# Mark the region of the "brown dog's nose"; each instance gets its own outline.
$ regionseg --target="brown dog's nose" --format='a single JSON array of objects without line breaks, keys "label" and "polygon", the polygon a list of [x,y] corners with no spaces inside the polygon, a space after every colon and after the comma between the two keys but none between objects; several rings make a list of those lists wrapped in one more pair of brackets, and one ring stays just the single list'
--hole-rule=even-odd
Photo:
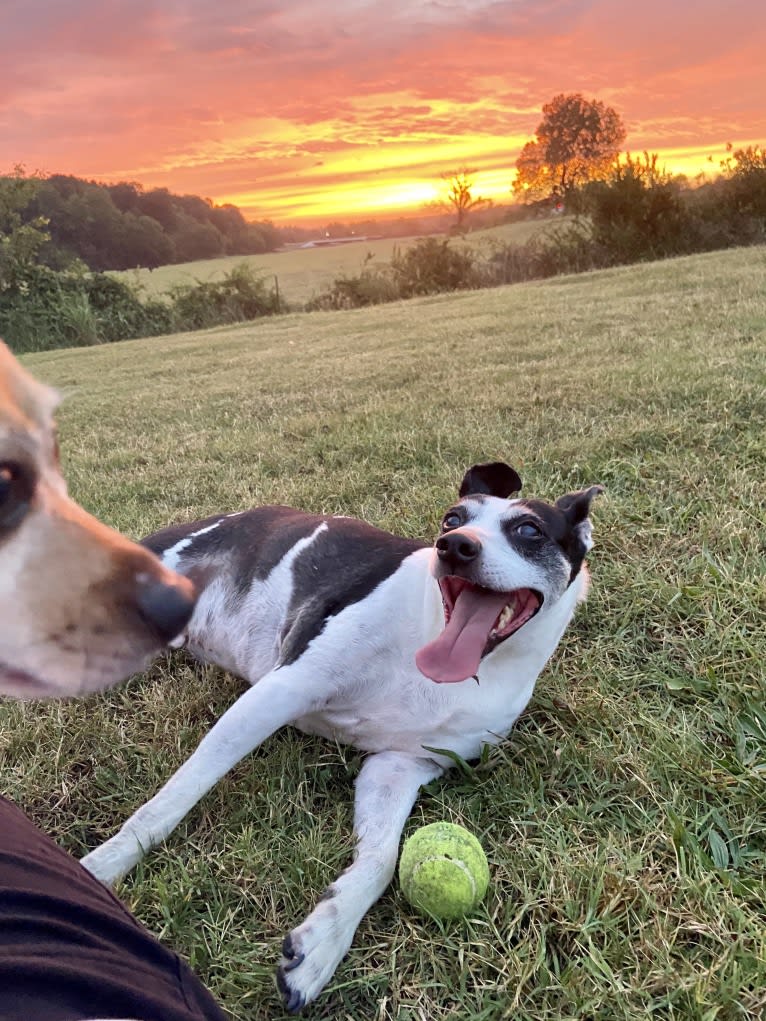
[{"label": "brown dog's nose", "polygon": [[166,643],[181,633],[191,616],[196,602],[196,595],[192,585],[187,579],[179,577],[177,581],[167,582],[152,577],[138,584],[137,605],[142,616],[162,641]]},{"label": "brown dog's nose", "polygon": [[441,561],[454,566],[460,566],[475,560],[481,551],[481,544],[479,540],[459,531],[454,531],[443,534],[436,541],[437,555]]}]

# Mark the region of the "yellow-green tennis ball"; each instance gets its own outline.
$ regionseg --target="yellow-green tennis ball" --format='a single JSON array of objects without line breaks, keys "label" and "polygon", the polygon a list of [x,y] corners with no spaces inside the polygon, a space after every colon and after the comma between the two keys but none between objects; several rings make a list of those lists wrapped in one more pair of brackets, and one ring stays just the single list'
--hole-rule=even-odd
[{"label": "yellow-green tennis ball", "polygon": [[485,853],[477,838],[464,827],[446,822],[437,822],[416,830],[405,842],[399,862],[399,878],[402,891],[409,902],[422,912],[443,919],[457,918],[466,915],[477,906],[486,894],[489,882],[489,870]]}]

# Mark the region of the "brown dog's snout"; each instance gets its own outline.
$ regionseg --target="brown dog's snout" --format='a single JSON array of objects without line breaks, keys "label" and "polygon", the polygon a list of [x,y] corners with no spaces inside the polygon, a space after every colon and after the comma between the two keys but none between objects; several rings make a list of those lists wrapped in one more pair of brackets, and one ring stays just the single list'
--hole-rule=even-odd
[{"label": "brown dog's snout", "polygon": [[169,576],[165,580],[148,574],[139,576],[136,598],[138,609],[141,616],[164,644],[168,642],[181,633],[191,617],[196,601],[196,596],[193,586],[186,578]]},{"label": "brown dog's snout", "polygon": [[435,544],[438,556],[441,561],[452,566],[464,565],[476,559],[479,555],[482,548],[480,540],[469,533],[462,531],[452,531],[442,535],[437,539]]}]

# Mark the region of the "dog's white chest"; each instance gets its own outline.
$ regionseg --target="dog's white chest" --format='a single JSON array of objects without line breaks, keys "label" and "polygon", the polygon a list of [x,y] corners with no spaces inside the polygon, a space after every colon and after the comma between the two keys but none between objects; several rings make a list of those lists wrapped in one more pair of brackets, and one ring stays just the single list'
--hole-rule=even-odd
[{"label": "dog's white chest", "polygon": [[413,669],[398,676],[383,686],[360,679],[358,697],[350,697],[347,689],[337,703],[329,702],[320,710],[298,718],[294,723],[299,729],[372,752],[392,750],[421,756],[427,748],[445,748],[467,758],[478,757],[484,744],[496,742],[506,736],[531,697],[535,679],[494,676],[477,685],[472,679],[458,684],[437,686]]}]

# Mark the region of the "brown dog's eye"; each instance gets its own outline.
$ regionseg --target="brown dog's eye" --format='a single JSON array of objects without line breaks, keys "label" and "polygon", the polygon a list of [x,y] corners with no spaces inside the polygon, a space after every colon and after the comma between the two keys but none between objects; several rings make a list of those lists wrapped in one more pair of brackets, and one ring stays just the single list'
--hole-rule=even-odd
[{"label": "brown dog's eye", "polygon": [[0,506],[4,505],[12,496],[15,475],[13,469],[7,465],[3,465],[0,469]]},{"label": "brown dog's eye", "polygon": [[27,472],[21,465],[11,462],[0,463],[0,529],[7,529],[15,527],[22,519],[28,510],[33,490],[33,481]]}]

